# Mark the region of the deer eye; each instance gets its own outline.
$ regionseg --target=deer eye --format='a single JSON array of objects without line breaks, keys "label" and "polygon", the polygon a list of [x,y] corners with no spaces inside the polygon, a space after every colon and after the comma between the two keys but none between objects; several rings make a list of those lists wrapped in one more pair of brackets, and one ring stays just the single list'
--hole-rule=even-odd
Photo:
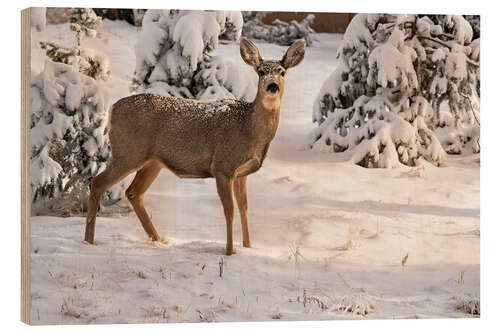
[{"label": "deer eye", "polygon": [[281,71],[280,75],[284,77],[285,75],[285,71]]},{"label": "deer eye", "polygon": [[258,74],[259,76],[263,76],[265,74],[263,70],[258,70]]}]

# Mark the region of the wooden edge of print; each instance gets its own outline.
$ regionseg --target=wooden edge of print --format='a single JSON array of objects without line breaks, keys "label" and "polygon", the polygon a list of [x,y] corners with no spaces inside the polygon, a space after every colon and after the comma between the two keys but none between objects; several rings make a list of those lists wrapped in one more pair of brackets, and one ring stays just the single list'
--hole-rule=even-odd
[{"label": "wooden edge of print", "polygon": [[30,24],[30,7],[21,11],[21,321],[30,325],[31,300],[30,283],[30,205],[29,186],[30,178],[29,147],[29,128],[30,86],[31,33]]}]

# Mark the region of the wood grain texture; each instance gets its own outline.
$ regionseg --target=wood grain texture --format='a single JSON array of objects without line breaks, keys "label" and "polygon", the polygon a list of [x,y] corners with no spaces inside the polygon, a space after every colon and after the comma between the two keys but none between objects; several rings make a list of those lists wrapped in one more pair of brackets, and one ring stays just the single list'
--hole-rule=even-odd
[{"label": "wood grain texture", "polygon": [[31,300],[30,283],[30,227],[29,223],[30,211],[30,197],[29,178],[30,174],[29,151],[29,122],[30,92],[31,42],[30,15],[30,8],[21,11],[21,188],[21,287],[21,321],[30,325]]}]

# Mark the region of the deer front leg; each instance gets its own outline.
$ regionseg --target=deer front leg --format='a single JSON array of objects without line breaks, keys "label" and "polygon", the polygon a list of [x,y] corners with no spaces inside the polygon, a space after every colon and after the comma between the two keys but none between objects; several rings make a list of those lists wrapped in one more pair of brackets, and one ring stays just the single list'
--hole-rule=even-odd
[{"label": "deer front leg", "polygon": [[226,255],[230,256],[231,254],[235,253],[233,246],[233,240],[232,236],[233,232],[233,222],[234,210],[232,194],[233,185],[234,179],[223,175],[216,175],[216,182],[218,194],[222,203],[226,220],[226,230],[227,234],[226,251]]},{"label": "deer front leg", "polygon": [[248,248],[252,247],[251,246],[248,227],[247,212],[248,206],[247,199],[247,195],[246,184],[247,176],[242,176],[244,177],[239,177],[235,179],[234,184],[234,192],[240,213],[241,222],[242,226],[243,246]]}]

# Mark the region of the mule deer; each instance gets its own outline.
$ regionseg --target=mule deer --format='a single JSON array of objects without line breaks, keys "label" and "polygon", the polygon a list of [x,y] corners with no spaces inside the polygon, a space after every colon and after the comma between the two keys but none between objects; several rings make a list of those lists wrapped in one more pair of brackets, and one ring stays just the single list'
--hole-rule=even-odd
[{"label": "mule deer", "polygon": [[258,90],[255,100],[251,103],[235,100],[224,100],[208,102],[149,94],[137,94],[119,100],[109,110],[109,135],[112,151],[112,158],[106,169],[91,180],[85,238],[88,243],[94,243],[95,222],[101,196],[111,186],[132,172],[137,171],[134,179],[126,191],[126,195],[148,236],[155,241],[161,240],[143,205],[143,197],[163,167],[182,178],[202,178],[215,177],[218,194],[222,203],[227,225],[226,255],[233,255],[233,191],[240,211],[244,247],[251,247],[247,219],[247,197],[246,188],[247,176],[259,170],[278,127],[281,100],[284,89],[284,76],[287,71],[301,62],[305,53],[305,43],[302,39],[293,44],[286,52],[281,61],[263,61],[257,47],[243,36],[240,41],[240,52],[244,61],[255,69],[259,77]]}]

